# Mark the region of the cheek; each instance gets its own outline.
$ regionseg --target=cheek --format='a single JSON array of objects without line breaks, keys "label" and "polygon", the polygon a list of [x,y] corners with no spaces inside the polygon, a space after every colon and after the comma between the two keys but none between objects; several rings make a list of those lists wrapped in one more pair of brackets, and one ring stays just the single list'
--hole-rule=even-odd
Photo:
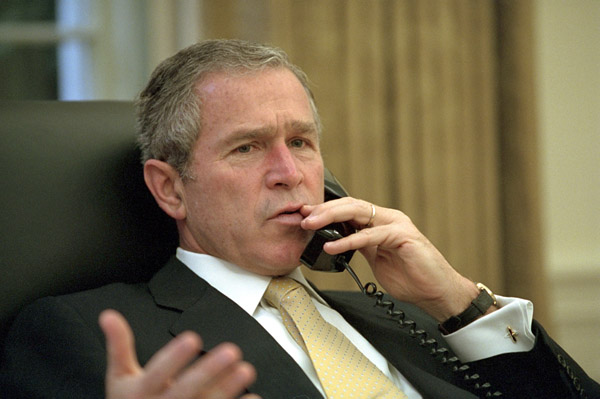
[{"label": "cheek", "polygon": [[324,200],[324,179],[322,171],[321,174],[318,174],[310,180],[310,191],[314,197],[315,203],[322,203]]},{"label": "cheek", "polygon": [[[250,182],[250,177],[245,174],[238,174],[236,179],[223,179],[214,192],[214,200],[215,211],[223,216],[228,220],[238,223],[249,223],[259,219],[264,211],[264,207],[259,200],[259,194],[251,186],[245,183]],[[252,226],[245,226],[248,228]]]},{"label": "cheek", "polygon": [[222,204],[218,199],[224,197],[219,186],[211,184],[213,182],[201,181],[195,181],[192,185],[187,188],[185,196],[186,201],[186,205],[188,209],[188,218],[193,220],[197,223],[210,223],[212,219],[218,217],[222,210]]}]

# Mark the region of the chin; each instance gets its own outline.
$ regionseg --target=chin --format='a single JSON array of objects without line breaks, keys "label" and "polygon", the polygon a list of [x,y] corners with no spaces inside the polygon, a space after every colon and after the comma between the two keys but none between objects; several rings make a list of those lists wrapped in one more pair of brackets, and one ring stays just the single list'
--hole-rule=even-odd
[{"label": "chin", "polygon": [[289,274],[299,266],[300,265],[296,265],[296,266],[288,268],[281,268],[270,270],[266,275],[274,277],[283,276],[285,276]]},{"label": "chin", "polygon": [[295,268],[299,266],[300,262],[298,261],[297,263],[282,265],[284,264],[263,263],[263,265],[257,267],[253,265],[245,268],[257,274],[265,276],[281,276],[286,275],[292,272]]},{"label": "chin", "polygon": [[263,261],[263,269],[266,273],[262,272],[259,274],[278,275],[284,275],[288,274],[301,264],[300,260],[300,256],[304,248],[304,246],[295,250],[291,250],[287,248],[277,254],[278,253],[271,253],[269,257]]},{"label": "chin", "polygon": [[300,260],[300,256],[303,251],[299,251],[296,253],[289,252],[276,259],[271,263],[275,269],[282,269],[291,270],[301,264]]},{"label": "chin", "polygon": [[266,247],[256,248],[254,253],[257,255],[255,265],[247,265],[255,270],[254,271],[262,275],[284,275],[289,273],[301,264],[300,259],[302,253],[310,240],[312,233],[306,234],[303,230],[301,235],[296,234],[295,237],[288,237],[275,241],[272,240],[273,244]]}]

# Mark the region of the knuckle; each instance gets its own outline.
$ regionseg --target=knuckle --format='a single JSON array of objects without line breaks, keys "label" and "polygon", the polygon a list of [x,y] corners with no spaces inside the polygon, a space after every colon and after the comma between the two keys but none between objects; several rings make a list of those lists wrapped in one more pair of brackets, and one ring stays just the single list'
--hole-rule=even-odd
[{"label": "knuckle", "polygon": [[369,237],[373,235],[374,233],[373,229],[371,228],[367,228],[360,230],[359,233],[360,234],[366,237]]}]

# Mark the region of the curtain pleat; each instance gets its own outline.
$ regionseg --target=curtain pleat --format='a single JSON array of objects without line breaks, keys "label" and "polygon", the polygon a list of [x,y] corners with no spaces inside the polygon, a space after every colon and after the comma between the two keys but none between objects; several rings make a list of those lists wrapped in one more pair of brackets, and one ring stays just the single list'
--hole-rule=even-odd
[{"label": "curtain pleat", "polygon": [[502,0],[497,3],[498,27],[498,41],[500,92],[499,136],[501,171],[501,189],[499,194],[502,199],[502,241],[505,249],[504,254],[502,275],[509,295],[533,298],[535,305],[536,318],[543,321],[547,329],[552,324],[551,316],[548,311],[546,292],[546,278],[543,266],[539,177],[537,128],[533,58],[533,5],[531,1]]}]

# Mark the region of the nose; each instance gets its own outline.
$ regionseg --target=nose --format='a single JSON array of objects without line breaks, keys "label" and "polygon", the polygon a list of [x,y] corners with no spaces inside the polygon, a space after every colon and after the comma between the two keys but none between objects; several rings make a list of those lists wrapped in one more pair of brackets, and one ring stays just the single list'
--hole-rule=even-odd
[{"label": "nose", "polygon": [[266,183],[269,188],[275,188],[279,187],[290,188],[296,187],[302,180],[302,175],[297,166],[294,156],[286,144],[278,144],[271,149],[267,157],[267,166]]}]

